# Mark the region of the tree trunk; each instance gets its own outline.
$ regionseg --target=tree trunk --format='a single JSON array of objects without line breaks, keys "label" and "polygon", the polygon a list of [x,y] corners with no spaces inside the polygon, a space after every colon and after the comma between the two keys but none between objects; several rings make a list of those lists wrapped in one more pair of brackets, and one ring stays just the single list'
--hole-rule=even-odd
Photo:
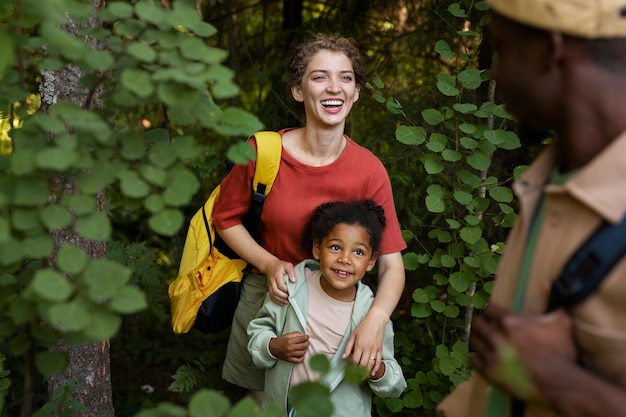
[{"label": "tree trunk", "polygon": [[[115,413],[113,408],[110,364],[110,349],[109,340],[96,343],[90,343],[80,346],[70,346],[64,341],[59,342],[52,350],[67,352],[69,359],[69,367],[62,373],[58,373],[48,378],[48,395],[50,401],[55,390],[72,382],[80,388],[72,392],[72,398],[85,406],[89,411],[74,414],[83,417],[114,417]],[[79,81],[83,74],[80,67],[69,65],[61,70],[42,74],[41,90],[42,102],[42,110],[46,111],[54,101],[73,101],[87,108],[101,107],[100,91],[96,91],[88,103],[84,102],[87,95],[77,95],[76,92],[85,92]],[[81,248],[89,256],[95,259],[105,258],[105,242],[85,240],[71,228],[51,233],[55,248],[54,254],[47,260],[50,265],[55,265],[57,251],[64,243],[69,242]],[[58,196],[76,194],[75,177],[57,177],[51,186],[51,199],[58,198]],[[64,30],[77,37],[79,29],[74,22],[69,21],[64,24]],[[104,190],[97,194],[97,211],[104,211]],[[104,0],[92,0],[93,11],[98,11],[104,4]],[[92,18],[89,25],[94,27],[101,24]],[[59,416],[61,410],[57,410],[54,415]],[[97,48],[96,44],[92,43],[92,47]]]}]

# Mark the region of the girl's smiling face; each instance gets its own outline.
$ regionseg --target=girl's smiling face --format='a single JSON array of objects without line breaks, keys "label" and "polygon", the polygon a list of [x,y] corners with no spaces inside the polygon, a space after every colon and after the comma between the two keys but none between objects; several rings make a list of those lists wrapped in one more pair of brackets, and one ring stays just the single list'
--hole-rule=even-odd
[{"label": "girl's smiling face", "polygon": [[295,100],[304,104],[307,124],[311,123],[332,126],[344,123],[353,105],[359,99],[360,87],[356,83],[351,61],[344,53],[325,50],[321,50],[314,55],[308,64],[300,85],[296,85],[291,88],[292,94]]},{"label": "girl's smiling face", "polygon": [[321,242],[315,241],[313,245],[313,255],[315,259],[319,259],[322,276],[320,282],[323,290],[330,296],[341,301],[353,301],[356,293],[355,284],[363,278],[366,272],[370,271],[375,264],[378,255],[373,251],[370,241],[370,236],[366,229],[360,225],[340,223],[333,227],[329,233],[323,238]]}]

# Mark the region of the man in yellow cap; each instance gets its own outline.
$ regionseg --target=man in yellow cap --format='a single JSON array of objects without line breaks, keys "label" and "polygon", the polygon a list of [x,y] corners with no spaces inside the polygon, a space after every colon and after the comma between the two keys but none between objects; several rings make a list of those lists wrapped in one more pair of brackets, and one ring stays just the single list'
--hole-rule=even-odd
[{"label": "man in yellow cap", "polygon": [[570,257],[602,223],[618,224],[626,214],[626,0],[488,0],[492,10],[489,32],[496,54],[491,75],[506,100],[506,108],[518,121],[522,141],[542,140],[550,130],[558,137],[534,162],[514,188],[521,208],[517,222],[509,236],[489,305],[473,323],[470,345],[474,353],[470,380],[458,386],[437,408],[444,417],[626,416],[626,257],[618,261],[594,292],[582,302],[546,313],[552,284]]}]

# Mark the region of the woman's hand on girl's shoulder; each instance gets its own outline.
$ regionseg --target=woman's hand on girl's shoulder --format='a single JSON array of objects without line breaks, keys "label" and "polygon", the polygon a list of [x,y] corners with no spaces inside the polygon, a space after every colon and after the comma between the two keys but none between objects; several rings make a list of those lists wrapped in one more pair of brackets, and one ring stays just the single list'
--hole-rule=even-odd
[{"label": "woman's hand on girl's shoulder", "polygon": [[266,275],[268,283],[268,290],[272,301],[279,305],[287,305],[289,295],[287,286],[284,279],[284,275],[288,275],[291,282],[295,282],[296,280],[293,264],[277,259],[268,265],[263,272]]}]

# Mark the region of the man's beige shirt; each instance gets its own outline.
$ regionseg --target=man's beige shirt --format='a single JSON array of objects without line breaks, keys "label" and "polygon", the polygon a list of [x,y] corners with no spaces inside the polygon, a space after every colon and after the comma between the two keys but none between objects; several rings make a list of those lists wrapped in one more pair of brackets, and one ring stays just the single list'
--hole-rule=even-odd
[{"label": "man's beige shirt", "polygon": [[[603,221],[618,223],[626,213],[626,131],[576,175],[561,186],[545,185],[558,161],[557,147],[553,144],[541,154],[513,188],[520,202],[520,215],[508,238],[505,252],[500,263],[491,301],[503,306],[511,306],[516,289],[524,248],[530,223],[543,191],[546,195],[546,211],[529,274],[523,311],[526,315],[542,314],[546,307],[552,282],[572,255]],[[572,310],[575,323],[575,334],[585,361],[594,371],[608,380],[626,387],[626,259],[622,259],[610,273],[596,293]],[[475,372],[468,381],[461,384],[439,406],[440,415],[447,417],[483,417],[490,386]],[[556,416],[554,411],[527,406],[525,417]]]}]

